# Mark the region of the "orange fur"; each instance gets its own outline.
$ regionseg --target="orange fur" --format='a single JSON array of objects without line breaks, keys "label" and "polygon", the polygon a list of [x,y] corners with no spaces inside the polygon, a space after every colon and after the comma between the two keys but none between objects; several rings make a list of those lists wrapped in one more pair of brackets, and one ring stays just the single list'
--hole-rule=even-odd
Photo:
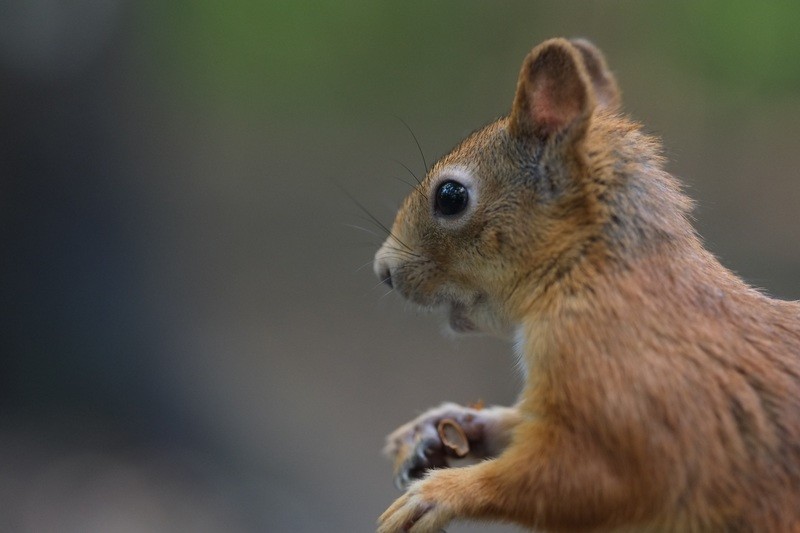
[{"label": "orange fur", "polygon": [[[412,194],[400,209],[390,237],[376,256],[376,271],[408,299],[427,306],[449,305],[457,326],[519,337],[528,376],[510,431],[510,444],[497,456],[470,467],[431,471],[381,516],[380,533],[436,531],[455,518],[502,520],[551,531],[792,531],[800,528],[800,304],[774,300],[747,286],[705,250],[687,219],[692,204],[663,166],[659,144],[617,111],[620,94],[601,54],[589,42],[554,39],[535,47],[523,65],[511,114],[474,133],[434,166],[422,184],[428,195]],[[454,221],[435,216],[430,205],[438,183],[453,176],[470,182],[471,210]]]}]

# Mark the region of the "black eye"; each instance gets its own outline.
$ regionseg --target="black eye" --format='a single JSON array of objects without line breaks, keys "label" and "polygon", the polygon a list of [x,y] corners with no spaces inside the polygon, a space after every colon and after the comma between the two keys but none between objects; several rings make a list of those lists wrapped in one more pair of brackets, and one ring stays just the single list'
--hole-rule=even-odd
[{"label": "black eye", "polygon": [[468,206],[469,195],[465,186],[455,181],[446,181],[440,185],[436,192],[435,203],[436,213],[446,216],[456,215],[462,212]]}]

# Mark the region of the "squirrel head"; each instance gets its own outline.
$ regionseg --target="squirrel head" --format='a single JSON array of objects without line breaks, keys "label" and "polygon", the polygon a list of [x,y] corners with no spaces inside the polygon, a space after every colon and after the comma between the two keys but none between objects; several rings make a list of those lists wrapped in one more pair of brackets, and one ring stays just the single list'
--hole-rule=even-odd
[{"label": "squirrel head", "polygon": [[[674,181],[661,171],[657,144],[639,132],[638,126],[616,115],[620,102],[618,87],[601,53],[589,41],[551,39],[534,48],[523,61],[511,113],[471,134],[430,169],[420,186],[403,201],[389,236],[375,256],[375,274],[406,298],[423,306],[449,308],[451,329],[458,332],[482,331],[507,336],[536,302],[555,299],[554,292],[574,291],[587,280],[587,265],[597,269],[637,241],[646,240],[662,226],[672,228],[674,215],[681,219],[689,206]],[[631,177],[649,172],[653,182],[639,187],[630,185]]]}]

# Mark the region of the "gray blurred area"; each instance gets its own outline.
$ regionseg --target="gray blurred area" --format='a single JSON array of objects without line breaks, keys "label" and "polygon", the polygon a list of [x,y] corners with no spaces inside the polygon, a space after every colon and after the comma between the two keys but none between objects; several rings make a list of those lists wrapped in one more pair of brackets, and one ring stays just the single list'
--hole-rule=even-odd
[{"label": "gray blurred area", "polygon": [[[408,188],[408,168],[423,173],[422,159],[401,118],[411,125],[430,164],[470,131],[508,111],[522,57],[548,36],[585,36],[603,48],[623,88],[626,109],[664,140],[671,170],[683,178],[698,205],[695,220],[709,247],[747,280],[782,298],[800,298],[800,39],[798,2],[443,2],[207,2],[7,0],[0,2],[0,499],[0,530],[27,532],[357,532],[374,530],[375,519],[396,496],[388,462],[379,455],[385,433],[442,400],[511,404],[520,385],[507,344],[486,338],[448,339],[437,316],[421,313],[377,284],[369,263],[383,235],[339,188],[339,184],[387,225]],[[455,524],[448,532],[487,531],[482,526]]]}]

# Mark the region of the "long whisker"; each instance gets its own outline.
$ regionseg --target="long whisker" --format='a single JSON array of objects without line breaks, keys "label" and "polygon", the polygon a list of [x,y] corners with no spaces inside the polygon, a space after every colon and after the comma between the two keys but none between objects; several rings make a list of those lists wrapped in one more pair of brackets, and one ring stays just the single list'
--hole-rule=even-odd
[{"label": "long whisker", "polygon": [[392,289],[390,289],[384,294],[379,298],[382,299],[383,299],[394,291],[393,287]]},{"label": "long whisker", "polygon": [[383,278],[385,279],[380,279],[376,284],[372,286],[370,290],[373,290],[377,288],[382,285],[384,285],[387,279],[390,279],[388,278]]},{"label": "long whisker", "polygon": [[419,185],[423,185],[422,184],[420,179],[409,167],[399,160],[392,158],[391,160],[396,163],[403,167],[408,173],[412,175],[412,176]]},{"label": "long whisker", "polygon": [[[389,246],[390,245],[386,245],[387,251],[387,255],[391,254],[395,257],[402,258],[414,258],[418,259],[422,257],[411,253],[406,250]],[[373,242],[355,242],[351,245],[360,248],[370,248],[374,250],[379,246]]]},{"label": "long whisker", "polygon": [[395,254],[402,258],[412,258],[422,260],[423,256],[419,254],[412,251],[397,247],[387,243],[383,243],[382,247]]},{"label": "long whisker", "polygon": [[[389,235],[393,237],[397,242],[406,248],[398,248],[395,246],[389,246],[384,240],[383,244],[390,248],[408,255],[412,257],[421,257],[417,254],[415,254],[407,244],[401,241],[390,232]],[[372,219],[361,215],[355,215],[360,219],[365,221],[386,232],[386,227]],[[360,226],[352,226],[357,229],[359,228],[381,239],[384,237],[365,228],[361,228]],[[375,246],[374,242],[371,246]]]},{"label": "long whisker", "polygon": [[405,120],[398,116],[395,117],[401,121],[411,134],[416,144],[422,158],[422,159],[426,174],[428,170],[428,166],[423,152],[419,142],[416,136],[411,128]]},{"label": "long whisker", "polygon": [[386,244],[384,245],[387,249],[398,254],[402,256],[418,258],[422,258],[422,256],[416,253],[403,249]]},{"label": "long whisker", "polygon": [[392,176],[392,178],[397,180],[411,187],[415,191],[422,195],[427,199],[428,199],[428,195],[424,192],[420,186],[416,185],[396,176]]},{"label": "long whisker", "polygon": [[386,232],[386,234],[392,237],[411,252],[412,249],[395,235],[368,210],[352,195],[337,182],[332,180],[337,187],[352,201],[377,225]]},{"label": "long whisker", "polygon": [[357,272],[363,269],[368,266],[372,265],[374,262],[374,260],[372,259],[368,261],[356,268],[356,272]]},{"label": "long whisker", "polygon": [[[374,218],[370,216],[358,215],[353,215],[359,219],[368,222],[385,233],[391,234],[387,227],[379,222]],[[386,238],[382,235],[378,235],[376,232],[376,236],[381,239]]]},{"label": "long whisker", "polygon": [[390,254],[386,254],[381,257],[384,257],[390,259],[394,262],[400,264],[407,261],[412,260],[415,258],[410,258],[395,254],[395,255]]},{"label": "long whisker", "polygon": [[379,238],[382,238],[382,236],[375,232],[367,228],[365,228],[361,226],[356,225],[347,223],[344,223],[344,226],[363,231]]}]

